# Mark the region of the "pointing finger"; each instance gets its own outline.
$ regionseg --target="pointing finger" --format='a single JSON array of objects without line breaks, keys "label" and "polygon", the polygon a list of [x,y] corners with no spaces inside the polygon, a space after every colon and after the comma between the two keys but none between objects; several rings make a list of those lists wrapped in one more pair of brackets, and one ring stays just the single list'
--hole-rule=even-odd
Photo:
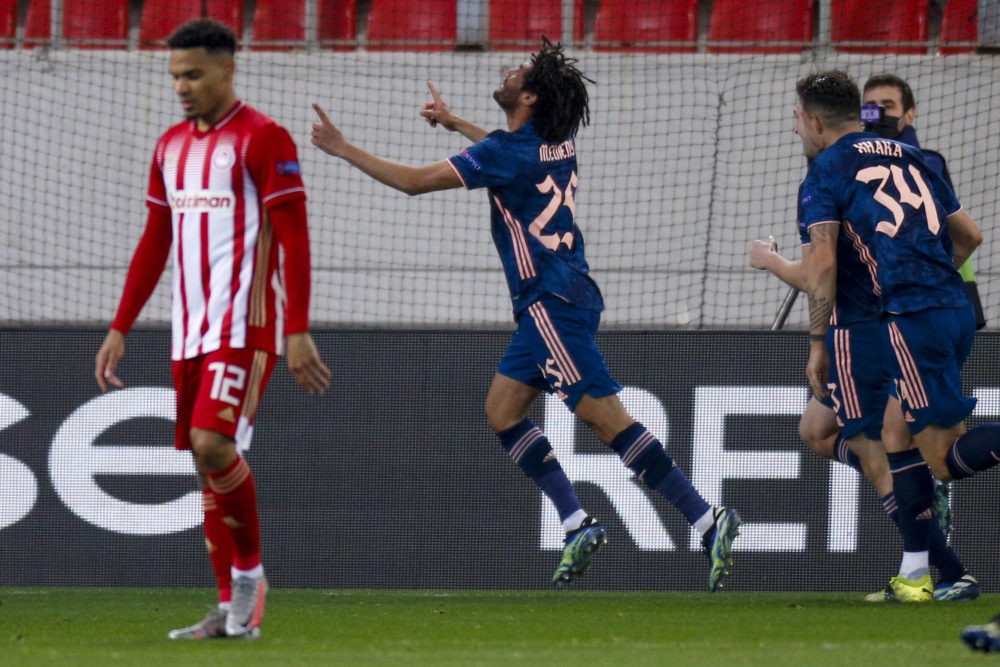
[{"label": "pointing finger", "polygon": [[440,94],[433,82],[429,81],[428,80],[427,85],[434,99],[435,103],[440,103],[442,102]]},{"label": "pointing finger", "polygon": [[324,124],[332,124],[327,115],[324,111],[317,103],[313,103],[312,105],[314,109]]}]

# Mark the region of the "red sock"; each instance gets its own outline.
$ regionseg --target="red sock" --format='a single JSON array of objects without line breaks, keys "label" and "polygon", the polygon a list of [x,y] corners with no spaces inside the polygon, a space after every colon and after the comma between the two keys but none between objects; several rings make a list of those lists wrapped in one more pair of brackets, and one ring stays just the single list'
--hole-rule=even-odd
[{"label": "red sock", "polygon": [[225,603],[231,601],[231,569],[233,562],[233,554],[234,548],[232,535],[230,530],[223,520],[223,513],[217,500],[218,495],[209,488],[203,488],[202,493],[204,514],[203,527],[206,546],[212,567],[216,577],[219,594],[219,602]]},{"label": "red sock", "polygon": [[207,476],[222,514],[222,520],[231,533],[234,547],[233,566],[240,570],[250,570],[260,565],[260,531],[256,500],[255,483],[249,467],[243,457],[239,457],[231,465],[221,472],[209,472]]}]

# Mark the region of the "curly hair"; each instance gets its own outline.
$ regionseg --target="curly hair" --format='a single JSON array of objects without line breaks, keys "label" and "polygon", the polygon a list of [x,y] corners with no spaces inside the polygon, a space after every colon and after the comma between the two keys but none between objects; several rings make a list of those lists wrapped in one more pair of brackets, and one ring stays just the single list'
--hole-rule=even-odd
[{"label": "curly hair", "polygon": [[542,48],[531,56],[531,67],[524,76],[523,90],[534,93],[537,97],[533,110],[532,120],[540,135],[548,142],[560,142],[575,134],[581,125],[586,126],[590,123],[589,98],[585,82],[596,83],[581,72],[576,66],[577,60],[566,56],[561,43],[553,45],[549,39],[543,36]]},{"label": "curly hair", "polygon": [[831,124],[838,125],[860,122],[861,95],[857,85],[845,72],[838,70],[830,70],[812,74],[799,80],[796,84],[796,90],[803,109],[809,113],[818,115]]},{"label": "curly hair", "polygon": [[234,31],[228,25],[212,19],[203,18],[189,21],[176,29],[166,40],[168,47],[173,50],[199,48],[204,48],[210,53],[215,54],[224,53],[231,56],[235,54],[237,41]]}]

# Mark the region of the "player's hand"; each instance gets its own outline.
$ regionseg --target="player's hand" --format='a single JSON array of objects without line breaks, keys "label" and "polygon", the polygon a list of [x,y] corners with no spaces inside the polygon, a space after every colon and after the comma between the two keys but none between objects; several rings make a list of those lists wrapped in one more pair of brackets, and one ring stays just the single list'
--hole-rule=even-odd
[{"label": "player's hand", "polygon": [[436,127],[439,125],[450,131],[455,131],[457,118],[443,101],[439,92],[433,82],[428,81],[427,85],[433,99],[431,102],[425,103],[420,113],[421,116],[425,118],[431,127]]},{"label": "player's hand", "polygon": [[777,243],[772,235],[767,241],[756,240],[751,243],[749,250],[749,262],[752,267],[756,269],[767,269],[772,256],[777,253]]},{"label": "player's hand", "polygon": [[312,337],[309,333],[290,334],[287,339],[287,360],[289,369],[297,383],[309,394],[323,394],[328,387],[331,375],[330,371],[320,358]]},{"label": "player's hand", "polygon": [[332,123],[323,109],[318,104],[313,103],[313,107],[319,117],[320,121],[313,124],[312,129],[312,144],[329,154],[338,157],[342,156],[344,148],[348,145],[339,129]]},{"label": "player's hand", "polygon": [[116,376],[116,368],[119,361],[124,355],[125,351],[124,335],[116,329],[110,329],[95,359],[95,377],[102,392],[107,392],[110,387],[121,389],[125,384]]},{"label": "player's hand", "polygon": [[806,374],[811,388],[817,398],[822,399],[828,395],[829,363],[829,356],[826,347],[825,341],[816,341],[810,343],[810,352],[806,370]]}]

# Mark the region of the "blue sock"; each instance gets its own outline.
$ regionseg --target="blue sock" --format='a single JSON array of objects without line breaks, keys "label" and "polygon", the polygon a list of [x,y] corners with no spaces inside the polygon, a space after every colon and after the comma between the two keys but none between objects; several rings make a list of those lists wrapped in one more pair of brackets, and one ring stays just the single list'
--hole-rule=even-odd
[{"label": "blue sock", "polygon": [[990,468],[1000,463],[1000,422],[989,422],[972,429],[959,437],[949,450],[945,460],[949,471],[954,479],[963,479]]},{"label": "blue sock", "polygon": [[930,537],[930,528],[932,521],[931,502],[933,482],[929,468],[917,449],[888,453],[889,466],[892,474],[894,492],[898,509],[897,514],[898,524],[902,535],[904,552],[920,552],[929,551]]},{"label": "blue sock", "polygon": [[609,446],[617,452],[625,465],[634,472],[639,480],[659,493],[681,512],[692,525],[711,508],[693,486],[682,470],[674,466],[672,459],[667,455],[661,443],[641,424],[636,422],[617,435]]},{"label": "blue sock", "polygon": [[[929,540],[929,564],[938,569],[941,582],[955,582],[965,573],[965,568],[957,554],[947,543],[945,536],[936,525],[930,525]],[[893,523],[899,528],[898,513],[894,493],[890,493],[880,499],[882,504]]]},{"label": "blue sock", "polygon": [[863,472],[862,466],[860,460],[854,452],[849,447],[847,440],[840,435],[835,446],[834,455],[834,459],[854,469],[859,472]]},{"label": "blue sock", "polygon": [[542,491],[553,503],[561,521],[583,508],[570,481],[556,458],[549,442],[544,434],[531,420],[526,418],[513,427],[497,434],[504,448],[518,466]]}]

